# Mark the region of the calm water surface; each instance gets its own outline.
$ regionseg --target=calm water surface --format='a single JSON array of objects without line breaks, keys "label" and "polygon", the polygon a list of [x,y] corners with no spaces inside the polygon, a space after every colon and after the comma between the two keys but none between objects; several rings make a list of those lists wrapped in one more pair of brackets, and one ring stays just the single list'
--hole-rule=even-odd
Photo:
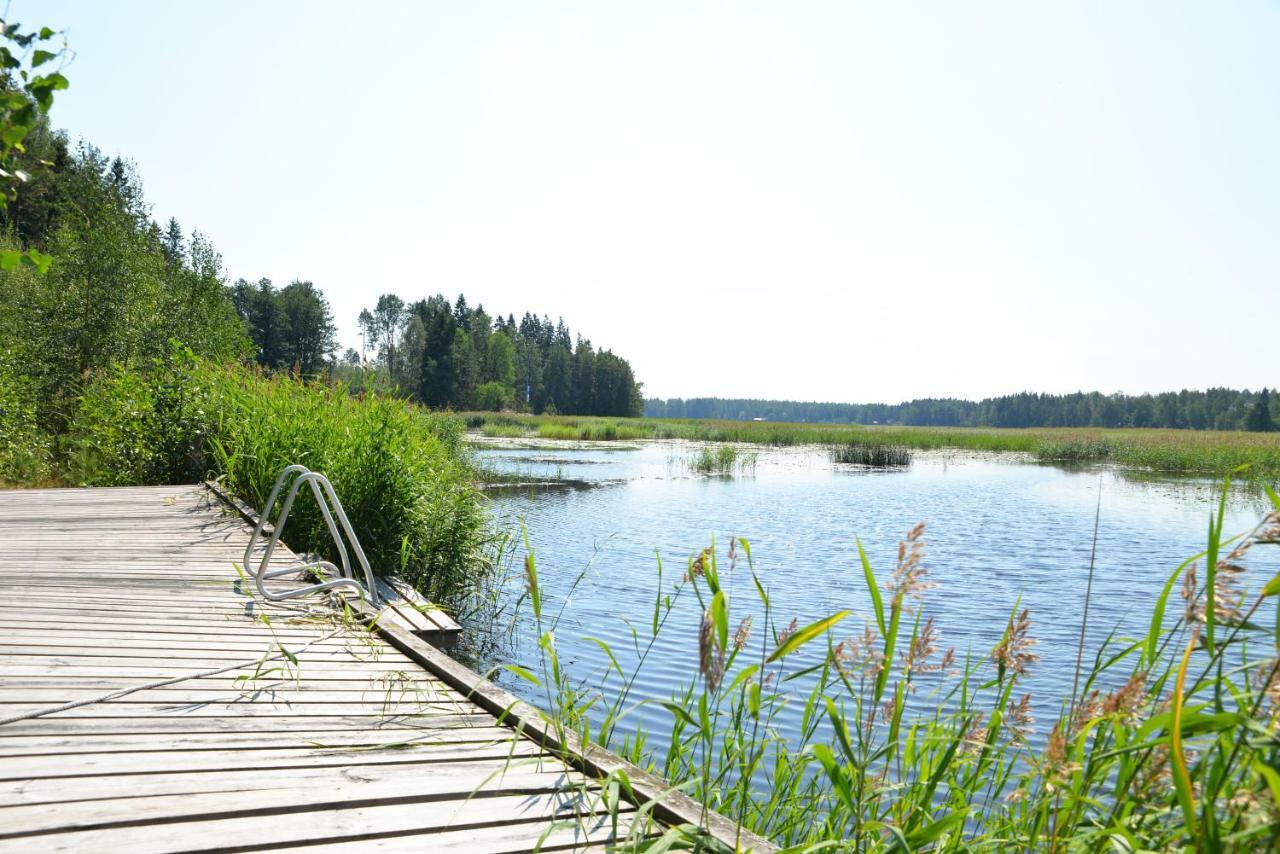
[{"label": "calm water surface", "polygon": [[[1180,562],[1203,548],[1214,482],[1141,476],[1112,469],[1067,470],[1028,463],[1015,457],[919,452],[909,469],[885,472],[836,467],[817,449],[761,450],[753,473],[730,478],[692,475],[685,464],[697,445],[657,441],[627,447],[481,447],[476,454],[487,467],[536,479],[557,478],[577,486],[524,488],[492,493],[492,513],[509,530],[524,525],[537,559],[548,615],[563,611],[555,640],[571,676],[610,695],[617,683],[604,679],[606,658],[589,637],[605,639],[626,668],[635,656],[626,619],[646,628],[658,588],[657,554],[664,563],[664,590],[680,579],[689,558],[714,540],[720,545],[722,575],[729,537],[747,538],[781,625],[796,617],[802,625],[845,608],[855,612],[840,625],[839,636],[859,633],[872,613],[856,553],[855,536],[861,539],[882,581],[892,571],[898,542],[916,522],[925,521],[930,575],[938,586],[927,593],[923,613],[936,617],[944,648],[984,655],[999,639],[1017,602],[1030,609],[1041,658],[1028,682],[1041,720],[1052,719],[1063,697],[1070,695],[1099,489],[1101,512],[1089,636],[1091,650],[1114,628],[1142,633],[1160,587]],[[679,603],[635,690],[638,699],[663,700],[697,675],[697,626],[701,613],[691,596]],[[536,666],[535,632],[530,620],[519,621],[493,657]],[[1227,532],[1245,531],[1260,518],[1265,500],[1242,490],[1228,504]],[[758,605],[748,574],[740,571],[731,583],[732,624]],[[662,733],[670,717],[656,702],[637,711],[633,723]],[[503,684],[534,702],[541,700],[533,686],[511,677]],[[523,588],[514,580],[505,594],[513,601]]]}]

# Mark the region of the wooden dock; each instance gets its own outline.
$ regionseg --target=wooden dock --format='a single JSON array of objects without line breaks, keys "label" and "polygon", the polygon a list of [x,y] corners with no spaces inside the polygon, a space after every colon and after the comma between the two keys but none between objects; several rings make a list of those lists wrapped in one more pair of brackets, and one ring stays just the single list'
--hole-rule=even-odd
[{"label": "wooden dock", "polygon": [[[235,571],[252,530],[239,513],[205,486],[0,491],[0,850],[127,852],[298,849],[498,852],[629,849],[679,823],[701,827],[730,849],[772,851],[767,845],[608,752],[555,733],[540,714],[414,635],[412,626],[379,620],[373,631],[318,600],[272,604],[255,599],[253,584]],[[599,779],[625,769],[635,790],[633,802],[606,807]],[[284,549],[280,562],[297,559]]]}]

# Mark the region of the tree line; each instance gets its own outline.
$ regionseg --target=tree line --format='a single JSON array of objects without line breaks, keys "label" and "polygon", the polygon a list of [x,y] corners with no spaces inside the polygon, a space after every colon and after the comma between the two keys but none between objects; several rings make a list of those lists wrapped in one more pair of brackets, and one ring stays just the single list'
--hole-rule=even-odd
[{"label": "tree line", "polygon": [[22,382],[24,406],[35,409],[42,428],[56,435],[67,422],[85,383],[94,373],[115,366],[141,370],[166,354],[176,340],[200,356],[223,362],[253,361],[268,371],[289,371],[314,379],[344,382],[356,393],[376,384],[433,407],[504,409],[575,414],[640,415],[641,390],[627,361],[545,318],[490,317],[482,307],[469,308],[463,296],[451,303],[440,295],[409,304],[389,294],[359,318],[374,357],[366,361],[352,349],[339,358],[337,332],[327,298],[311,281],[294,281],[280,288],[268,279],[228,283],[220,255],[205,234],[185,231],[175,218],[162,225],[154,219],[135,166],[124,158],[107,156],[87,142],[73,144],[41,117],[27,134],[15,164],[25,176],[21,191],[0,208],[0,255],[54,260],[45,272],[32,263],[6,263],[0,273],[0,396]]},{"label": "tree line", "polygon": [[[491,316],[481,304],[472,309],[463,294],[451,301],[441,294],[407,304],[395,294],[385,294],[358,316],[365,343],[376,352],[375,365],[402,391],[429,406],[439,408],[499,410],[510,409],[539,413],[621,416],[639,416],[644,408],[641,388],[629,363],[609,350],[596,350],[587,338],[572,336],[562,317],[558,322],[526,312],[517,324],[514,314]],[[349,350],[343,360],[349,365],[360,361],[360,356]]]},{"label": "tree line", "polygon": [[1094,392],[1057,395],[1025,392],[973,401],[949,398],[923,398],[896,404],[858,404],[751,399],[694,398],[647,399],[643,408],[647,417],[672,418],[907,425],[912,426],[987,427],[1023,428],[1040,427],[1166,428],[1204,430],[1248,430],[1262,432],[1275,430],[1268,388],[1257,392],[1213,387],[1205,391],[1186,390],[1156,394],[1129,395]]},{"label": "tree line", "polygon": [[0,215],[0,248],[10,251],[38,251],[52,257],[52,264],[44,274],[28,264],[0,270],[0,351],[10,377],[18,376],[42,428],[57,435],[74,412],[78,395],[91,375],[110,366],[143,367],[167,353],[170,339],[180,340],[200,356],[233,361],[249,355],[251,345],[226,288],[221,258],[209,240],[198,232],[186,237],[173,221],[166,231],[153,221],[134,167],[126,160],[108,157],[87,142],[74,146],[42,121],[27,135],[19,160],[28,180]]}]

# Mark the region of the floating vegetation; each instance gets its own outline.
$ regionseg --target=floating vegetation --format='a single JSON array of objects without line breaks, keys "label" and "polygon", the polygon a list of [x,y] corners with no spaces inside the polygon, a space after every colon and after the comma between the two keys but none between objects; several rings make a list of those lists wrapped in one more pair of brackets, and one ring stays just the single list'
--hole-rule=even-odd
[{"label": "floating vegetation", "polygon": [[479,413],[469,413],[465,421],[472,430],[487,424],[519,424],[545,439],[608,441],[612,440],[663,439],[785,447],[803,445],[838,447],[849,445],[879,445],[918,450],[956,449],[983,452],[1022,452],[1044,461],[1102,461],[1165,472],[1223,474],[1248,464],[1250,477],[1272,479],[1280,475],[1280,433],[1138,428],[976,428],[808,423],[754,422]]},{"label": "floating vegetation", "polygon": [[758,456],[757,452],[743,451],[731,445],[721,445],[717,446],[704,446],[688,460],[688,466],[692,471],[703,474],[729,475],[754,473]]},{"label": "floating vegetation", "polygon": [[832,463],[857,465],[875,468],[896,468],[909,466],[912,459],[911,451],[904,447],[891,445],[853,443],[834,446],[830,451]]}]

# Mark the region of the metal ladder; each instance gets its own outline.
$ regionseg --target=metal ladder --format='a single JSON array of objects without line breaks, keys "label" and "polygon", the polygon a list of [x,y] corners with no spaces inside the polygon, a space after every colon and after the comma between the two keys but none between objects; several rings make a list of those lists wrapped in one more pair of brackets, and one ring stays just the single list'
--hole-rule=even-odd
[{"label": "metal ladder", "polygon": [[[259,593],[268,601],[281,601],[340,587],[350,587],[372,604],[378,605],[377,590],[371,568],[346,514],[330,482],[324,475],[297,464],[285,467],[275,482],[244,554],[244,565],[247,571],[252,562],[252,553],[270,517],[280,493],[287,483],[289,488],[254,576]],[[340,567],[328,561],[318,560],[269,571],[267,569],[297,495],[304,483],[309,486],[331,534],[341,562]],[[266,580],[309,570],[322,574],[330,571],[339,577],[281,591],[268,590]],[[364,574],[364,584],[357,580],[353,574],[348,553],[347,542],[351,547]]]}]

